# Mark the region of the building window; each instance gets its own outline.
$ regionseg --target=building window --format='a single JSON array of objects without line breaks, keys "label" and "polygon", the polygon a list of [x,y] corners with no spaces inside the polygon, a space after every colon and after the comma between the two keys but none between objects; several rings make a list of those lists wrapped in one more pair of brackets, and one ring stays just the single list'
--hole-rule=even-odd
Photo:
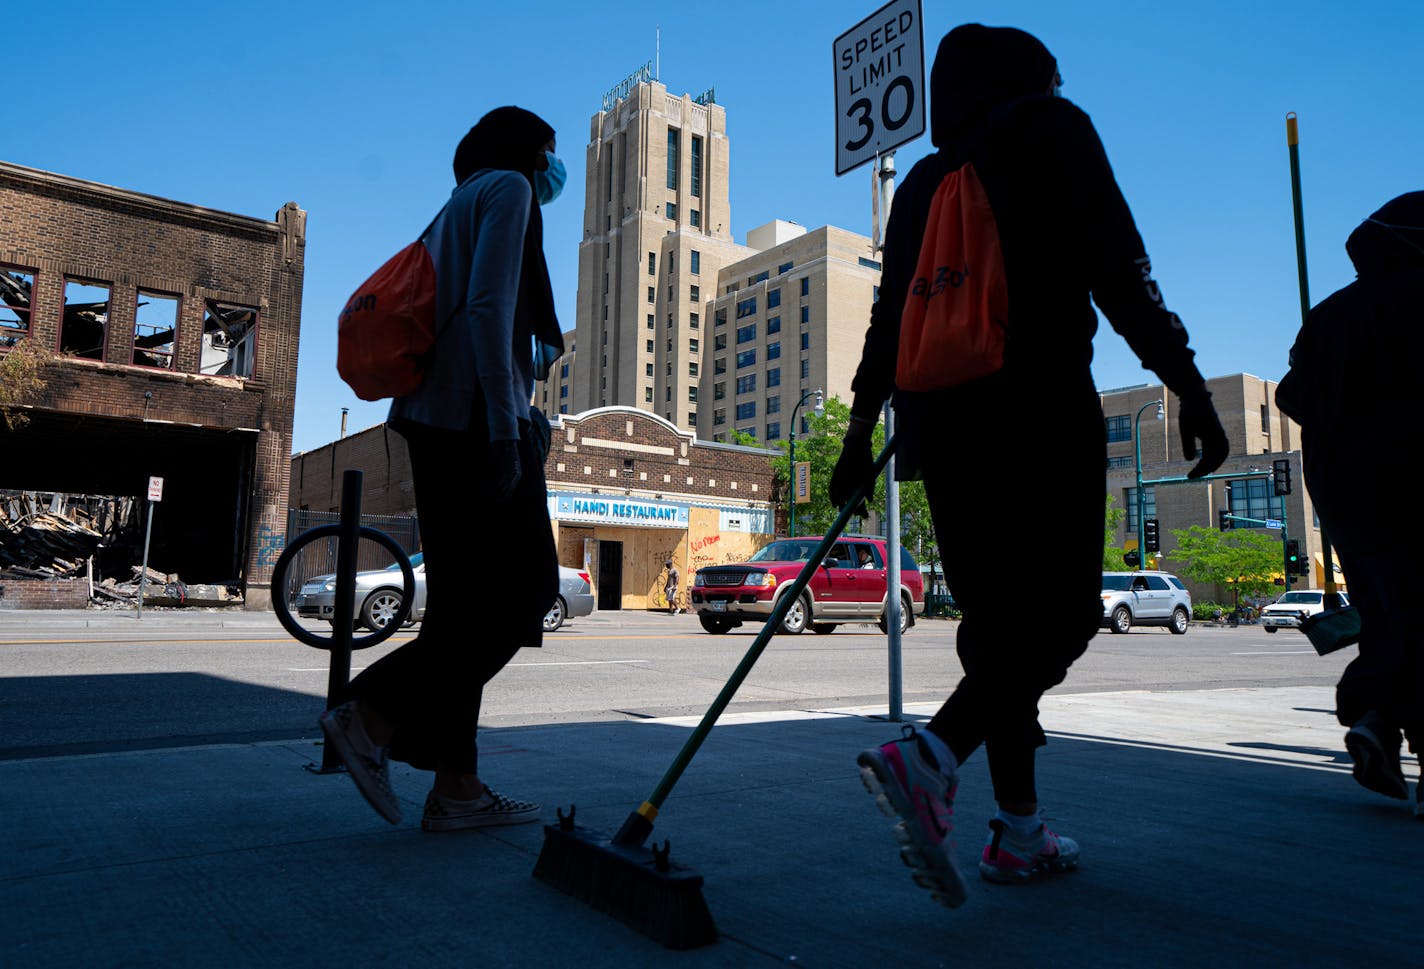
[{"label": "building window", "polygon": [[779,386],[780,382],[780,367],[769,368],[766,373],[766,387],[769,388]]},{"label": "building window", "polygon": [[676,221],[677,217],[677,207],[676,203],[670,201],[666,203],[665,210],[665,215],[668,220]]},{"label": "building window", "polygon": [[766,398],[766,414],[769,415],[779,413],[780,409],[780,399],[779,395],[773,395]]},{"label": "building window", "polygon": [[690,300],[695,303],[700,303],[700,288],[697,284],[690,286]]},{"label": "building window", "polygon": [[877,271],[881,271],[882,267],[880,262],[864,257],[858,257],[858,264],[863,267]]},{"label": "building window", "polygon": [[756,438],[756,427],[752,426],[748,427],[737,428],[738,433],[746,437],[754,439]]},{"label": "building window", "polygon": [[568,405],[560,405],[559,412],[561,414],[568,414]]},{"label": "building window", "polygon": [[569,365],[565,363],[561,365],[561,369],[560,373],[561,379],[566,379],[569,375]]},{"label": "building window", "polygon": [[603,274],[603,294],[607,294],[609,290],[609,273],[605,271]]},{"label": "building window", "polygon": [[769,422],[766,426],[766,433],[765,438],[767,441],[780,439],[781,433],[779,422]]},{"label": "building window", "polygon": [[673,341],[670,337],[666,341],[666,352],[671,353],[673,349]]},{"label": "building window", "polygon": [[665,375],[671,378],[673,370],[673,365],[670,360],[666,365],[666,370]]},{"label": "building window", "polygon": [[700,275],[700,252],[696,250],[690,250],[690,263],[689,270],[692,275]]},{"label": "building window", "polygon": [[809,295],[809,277],[804,277],[800,279],[800,296],[804,297]]},{"label": "building window", "polygon": [[65,283],[60,352],[82,358],[102,360],[109,312],[110,291],[107,285],[66,279]]},{"label": "building window", "polygon": [[687,422],[689,426],[696,426],[697,415],[695,411],[689,411],[687,414]]},{"label": "building window", "polygon": [[559,395],[561,399],[567,399],[568,395],[568,385],[561,385]]},{"label": "building window", "polygon": [[737,344],[741,344],[754,341],[757,335],[757,325],[753,323],[736,329],[736,340]]},{"label": "building window", "polygon": [[768,361],[779,358],[780,354],[780,341],[775,341],[768,344],[766,350],[766,358]]},{"label": "building window", "polygon": [[648,313],[646,319],[646,328],[651,330],[655,328],[655,319],[654,314]]},{"label": "building window", "polygon": [[757,361],[757,350],[753,348],[738,353],[736,359],[737,368],[740,369],[749,366],[755,365]]},{"label": "building window", "polygon": [[645,362],[645,376],[649,377],[653,377],[653,368],[654,366],[652,362]]},{"label": "building window", "polygon": [[675,298],[675,287],[671,283],[668,287],[668,293],[667,298],[669,303],[673,302]]},{"label": "building window", "polygon": [[800,433],[804,435],[809,434],[809,418],[804,416],[800,418]]},{"label": "building window", "polygon": [[200,371],[207,374],[252,377],[254,370],[256,341],[258,325],[258,310],[252,308],[209,300],[205,304]]},{"label": "building window", "polygon": [[803,324],[809,324],[810,320],[809,315],[809,306],[802,306],[800,309],[800,322]]},{"label": "building window", "polygon": [[725,307],[714,310],[714,326],[719,327],[726,324],[727,320],[727,312]]},{"label": "building window", "polygon": [[1107,437],[1108,443],[1115,443],[1131,441],[1132,437],[1131,418],[1126,415],[1105,418]]},{"label": "building window", "polygon": [[772,317],[767,320],[766,333],[769,335],[779,332],[781,325],[781,321],[779,316]]},{"label": "building window", "polygon": [[[1231,515],[1262,520],[1273,518],[1273,506],[1279,511],[1278,499],[1272,496],[1272,481],[1268,478],[1254,478],[1227,482],[1227,506]],[[1265,527],[1238,521],[1228,523],[1234,528],[1260,528]],[[1148,517],[1155,515],[1155,504],[1148,510]]]},{"label": "building window", "polygon": [[755,296],[739,301],[736,305],[736,316],[738,320],[754,314],[757,312],[757,301]]},{"label": "building window", "polygon": [[804,351],[809,349],[810,343],[810,336],[809,332],[802,332],[800,335],[800,349]]},{"label": "building window", "polygon": [[723,350],[727,348],[728,338],[726,333],[721,333],[714,336],[714,350],[717,351]]},{"label": "building window", "polygon": [[647,289],[647,302],[650,304],[655,304],[656,298],[656,288],[650,285]]},{"label": "building window", "polygon": [[700,329],[700,313],[689,313],[689,327],[692,329]]},{"label": "building window", "polygon": [[667,135],[667,171],[666,188],[676,191],[678,187],[679,165],[680,131],[675,128],[669,127]]},{"label": "building window", "polygon": [[676,252],[674,251],[669,253],[665,260],[666,271],[670,278],[675,272],[675,260]]},{"label": "building window", "polygon": [[757,385],[757,375],[754,373],[748,375],[737,377],[737,393],[741,394],[755,392]]},{"label": "building window", "polygon": [[701,198],[702,164],[702,149],[703,145],[701,136],[692,135],[690,146],[690,195],[695,198]]},{"label": "building window", "polygon": [[[1137,520],[1137,488],[1125,488],[1125,507],[1127,511],[1127,533],[1136,533],[1138,529]],[[1157,517],[1154,486],[1148,486],[1143,489],[1144,512],[1145,517],[1149,519]],[[1266,482],[1263,478],[1259,481],[1248,481],[1244,483],[1256,483],[1261,485],[1263,499]],[[1232,513],[1238,514],[1233,506]],[[1237,490],[1231,487],[1228,492]],[[1236,486],[1243,482],[1234,482]]]},{"label": "building window", "polygon": [[689,362],[689,377],[699,377],[699,364],[696,362]]},{"label": "building window", "polygon": [[752,419],[756,417],[756,401],[752,401],[736,405],[736,419],[739,421]]},{"label": "building window", "polygon": [[720,400],[725,398],[726,394],[726,382],[718,382],[714,384],[714,400]]},{"label": "building window", "polygon": [[688,388],[688,402],[696,403],[698,399],[698,389],[695,385]]},{"label": "building window", "polygon": [[809,359],[802,359],[800,362],[800,377],[803,381],[809,377]]},{"label": "building window", "polygon": [[778,288],[769,290],[767,294],[767,306],[768,310],[779,306],[781,302],[781,291],[779,287]]},{"label": "building window", "polygon": [[693,228],[700,228],[700,211],[695,209],[689,210],[689,225]]},{"label": "building window", "polygon": [[134,340],[132,362],[136,366],[152,367],[167,370],[173,369],[177,322],[179,315],[179,297],[139,290],[137,296]]},{"label": "building window", "polygon": [[645,402],[652,402],[653,398],[653,388],[650,386],[645,386],[644,391],[644,398]]},{"label": "building window", "polygon": [[666,317],[666,326],[669,328],[673,327],[674,317],[673,313],[669,312]]},{"label": "building window", "polygon": [[30,333],[35,272],[27,270],[0,268],[0,349],[7,349],[13,346],[22,338]]},{"label": "building window", "polygon": [[[672,387],[668,385],[665,389],[665,401],[671,401],[672,395]],[[670,421],[670,414],[668,418]]]},{"label": "building window", "polygon": [[647,274],[655,277],[656,273],[655,267],[656,263],[656,256],[654,252],[649,252],[647,255]]},{"label": "building window", "polygon": [[654,347],[654,341],[650,339],[646,341],[646,352],[651,353],[655,352]]},{"label": "building window", "polygon": [[716,358],[714,361],[714,376],[724,374],[727,372],[726,359],[724,358]]},{"label": "building window", "polygon": [[725,425],[726,421],[726,412],[725,408],[719,408],[714,410],[713,425],[718,426]]},{"label": "building window", "polygon": [[1134,459],[1130,456],[1118,456],[1116,457],[1109,457],[1107,463],[1108,468],[1134,468]]},{"label": "building window", "polygon": [[694,355],[700,353],[700,343],[698,339],[694,338],[689,338],[689,353]]},{"label": "building window", "polygon": [[1269,433],[1269,410],[1267,404],[1263,403],[1260,406],[1261,427],[1262,433]]},{"label": "building window", "polygon": [[748,278],[748,285],[753,285],[758,282],[769,280],[770,271],[763,271]]},{"label": "building window", "polygon": [[606,330],[601,334],[601,345],[606,348],[608,341],[608,334]]}]

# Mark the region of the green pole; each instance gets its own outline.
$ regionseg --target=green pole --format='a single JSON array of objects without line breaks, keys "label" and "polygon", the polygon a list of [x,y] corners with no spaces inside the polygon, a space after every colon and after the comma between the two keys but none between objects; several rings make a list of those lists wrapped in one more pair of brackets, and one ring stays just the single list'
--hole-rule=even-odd
[{"label": "green pole", "polygon": [[796,491],[795,438],[796,433],[795,422],[796,416],[793,410],[789,440],[788,463],[789,496],[790,500],[789,521],[789,537],[796,537]]}]

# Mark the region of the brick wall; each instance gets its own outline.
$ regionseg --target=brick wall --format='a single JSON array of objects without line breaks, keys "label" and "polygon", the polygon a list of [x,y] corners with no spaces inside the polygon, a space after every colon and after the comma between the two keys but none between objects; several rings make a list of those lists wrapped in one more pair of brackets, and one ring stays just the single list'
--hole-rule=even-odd
[{"label": "brick wall", "polygon": [[39,609],[82,609],[88,607],[88,579],[81,579],[31,580],[0,580],[0,610]]},{"label": "brick wall", "polygon": [[[47,387],[33,404],[38,412],[110,416],[132,421],[133,433],[163,434],[163,421],[224,431],[249,430],[256,434],[250,494],[220,503],[213,513],[235,515],[246,551],[243,569],[249,607],[265,608],[274,553],[262,536],[285,528],[304,260],[306,212],[289,202],[270,221],[223,212],[0,162],[0,265],[34,274],[29,336],[48,349],[59,350],[66,279],[104,286],[110,291],[101,360],[63,357],[47,368]],[[204,310],[208,299],[257,309],[255,356],[250,377],[199,375]],[[173,368],[168,371],[132,366],[135,317],[139,289],[177,295],[179,303]]]}]

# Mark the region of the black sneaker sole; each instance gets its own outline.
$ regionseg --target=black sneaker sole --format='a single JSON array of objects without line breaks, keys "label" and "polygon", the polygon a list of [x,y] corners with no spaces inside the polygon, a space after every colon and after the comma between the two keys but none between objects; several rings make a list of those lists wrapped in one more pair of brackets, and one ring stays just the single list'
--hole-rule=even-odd
[{"label": "black sneaker sole", "polygon": [[1407,784],[1396,762],[1391,771],[1391,758],[1374,732],[1362,724],[1356,724],[1346,734],[1345,743],[1353,763],[1352,773],[1356,781],[1362,786],[1370,790],[1395,799],[1405,800],[1409,797]]}]

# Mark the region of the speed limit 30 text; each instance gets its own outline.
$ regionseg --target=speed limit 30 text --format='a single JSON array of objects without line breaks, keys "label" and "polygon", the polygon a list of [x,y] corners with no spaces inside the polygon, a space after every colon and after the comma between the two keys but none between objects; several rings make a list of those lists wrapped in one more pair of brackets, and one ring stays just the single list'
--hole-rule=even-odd
[{"label": "speed limit 30 text", "polygon": [[849,93],[856,94],[874,85],[903,65],[902,56],[906,43],[896,41],[914,26],[914,14],[903,10],[898,16],[891,18],[840,52],[840,68],[846,76]]}]

